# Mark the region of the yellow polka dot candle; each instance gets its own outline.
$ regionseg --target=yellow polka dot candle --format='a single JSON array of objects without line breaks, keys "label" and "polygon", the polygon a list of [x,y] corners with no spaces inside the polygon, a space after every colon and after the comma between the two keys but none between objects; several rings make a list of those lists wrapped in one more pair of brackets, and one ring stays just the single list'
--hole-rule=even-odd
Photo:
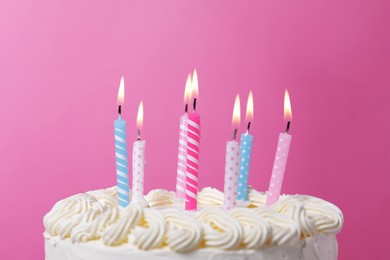
[{"label": "yellow polka dot candle", "polygon": [[239,160],[240,156],[239,149],[239,144],[236,140],[237,129],[240,123],[240,100],[237,94],[235,101],[233,112],[233,118],[232,123],[234,130],[233,136],[233,140],[227,141],[226,148],[225,176],[224,189],[224,209],[229,210],[236,206],[237,186],[237,182],[239,167]]},{"label": "yellow polka dot candle", "polygon": [[278,201],[282,187],[285,170],[292,136],[289,133],[290,122],[292,121],[292,116],[290,100],[289,95],[286,89],[284,99],[284,117],[287,122],[287,127],[285,132],[280,134],[279,137],[277,149],[273,167],[272,172],[271,178],[269,186],[267,199],[266,206],[270,206]]}]

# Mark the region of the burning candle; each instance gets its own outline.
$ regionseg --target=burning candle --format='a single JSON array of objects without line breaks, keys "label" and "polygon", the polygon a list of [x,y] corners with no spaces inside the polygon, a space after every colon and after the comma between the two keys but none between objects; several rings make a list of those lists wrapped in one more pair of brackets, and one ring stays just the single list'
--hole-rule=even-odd
[{"label": "burning candle", "polygon": [[292,116],[290,100],[289,95],[286,89],[284,97],[284,118],[287,122],[287,126],[285,132],[280,134],[273,168],[269,187],[268,191],[268,195],[267,199],[266,206],[270,206],[274,203],[279,200],[280,193],[282,186],[286,164],[287,162],[288,154],[292,136],[289,133],[290,123],[292,120]]},{"label": "burning candle", "polygon": [[196,112],[196,104],[198,96],[198,82],[197,73],[195,69],[192,77],[191,92],[193,100],[193,111],[188,114],[187,142],[187,148],[186,179],[185,210],[196,210],[197,208],[198,179],[199,159],[200,130],[200,116],[198,112]]},{"label": "burning candle", "polygon": [[117,186],[118,188],[118,205],[120,210],[124,209],[130,203],[129,190],[128,165],[128,156],[126,140],[126,122],[122,119],[121,114],[121,109],[124,102],[124,78],[122,75],[119,88],[117,101],[118,107],[118,118],[114,122],[115,149],[116,159]]},{"label": "burning candle", "polygon": [[184,114],[180,118],[179,146],[178,155],[177,175],[176,188],[176,197],[180,199],[185,199],[186,174],[187,154],[187,139],[188,117],[187,113],[188,111],[188,105],[191,100],[191,74],[189,74],[186,81],[184,99],[184,106],[185,104]]},{"label": "burning candle", "polygon": [[253,136],[249,134],[250,127],[253,120],[253,95],[251,91],[250,91],[247,102],[246,115],[247,127],[247,131],[241,135],[240,148],[240,166],[239,171],[238,186],[237,199],[240,200],[248,201],[248,177],[250,166],[250,159],[252,147]]},{"label": "burning candle", "polygon": [[237,180],[239,168],[239,160],[240,156],[239,149],[239,145],[236,139],[237,130],[239,126],[240,122],[240,102],[239,95],[237,95],[235,101],[234,105],[232,122],[233,128],[233,138],[231,141],[227,141],[226,148],[225,178],[224,183],[224,209],[228,210],[236,206],[237,186]]},{"label": "burning candle", "polygon": [[145,140],[141,140],[141,131],[143,123],[143,102],[141,101],[139,105],[137,117],[137,121],[136,125],[137,125],[138,136],[137,140],[133,144],[133,165],[132,172],[133,176],[132,181],[132,200],[138,203],[146,204],[143,194],[144,188],[144,177],[145,155]]}]

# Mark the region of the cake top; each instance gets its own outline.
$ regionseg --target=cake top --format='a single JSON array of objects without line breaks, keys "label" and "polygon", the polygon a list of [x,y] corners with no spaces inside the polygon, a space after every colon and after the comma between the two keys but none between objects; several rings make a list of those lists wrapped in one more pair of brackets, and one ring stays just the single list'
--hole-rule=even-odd
[{"label": "cake top", "polygon": [[226,250],[246,248],[253,249],[274,245],[281,245],[291,243],[296,243],[301,239],[319,234],[328,234],[335,235],[341,230],[343,223],[343,216],[338,207],[324,200],[306,195],[283,195],[278,202],[270,207],[265,207],[266,195],[251,188],[249,194],[249,201],[227,211],[222,208],[224,195],[221,191],[213,188],[204,188],[198,195],[199,210],[194,212],[182,210],[182,205],[176,200],[174,192],[160,189],[150,191],[145,197],[150,207],[142,207],[137,204],[131,204],[122,211],[118,210],[117,195],[117,187],[98,190],[72,196],[58,202],[44,218],[44,224],[47,234],[76,242],[85,242],[93,240],[100,240],[107,246],[127,245],[142,250],[148,250],[167,247],[179,253],[189,252],[201,248],[215,248]]}]

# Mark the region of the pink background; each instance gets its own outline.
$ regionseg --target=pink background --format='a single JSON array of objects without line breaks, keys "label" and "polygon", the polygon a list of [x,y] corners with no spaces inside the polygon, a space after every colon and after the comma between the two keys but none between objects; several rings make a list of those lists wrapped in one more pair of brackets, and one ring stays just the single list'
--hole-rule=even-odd
[{"label": "pink background", "polygon": [[0,1],[0,12],[0,259],[44,259],[42,218],[59,199],[79,192],[116,185],[112,120],[116,117],[116,97],[121,74],[126,77],[126,99],[123,116],[127,120],[129,143],[136,138],[135,119],[139,100],[144,99],[145,115],[143,135],[147,141],[146,191],[157,187],[175,189],[179,119],[183,111],[182,100],[186,76],[195,66],[199,74],[200,97],[198,105],[202,118],[200,186],[223,187],[225,141],[232,136],[230,125],[234,98],[237,92],[241,95],[244,110],[248,90],[254,90],[255,120],[252,127],[254,138],[250,183],[259,190],[267,190],[279,132],[285,128],[282,117],[284,88],[288,88],[291,96],[294,120],[291,129],[293,137],[283,192],[309,194],[329,200],[339,206],[345,214],[345,226],[339,235],[340,259],[390,259],[387,247],[388,236],[390,165],[389,135],[390,39],[389,1],[247,1],[239,4],[235,1],[143,1],[35,1]]}]

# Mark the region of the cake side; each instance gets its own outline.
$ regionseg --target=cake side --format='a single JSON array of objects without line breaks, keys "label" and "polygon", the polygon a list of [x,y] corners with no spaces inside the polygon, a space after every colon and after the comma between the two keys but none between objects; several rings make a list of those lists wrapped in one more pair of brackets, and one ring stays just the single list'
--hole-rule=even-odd
[{"label": "cake side", "polygon": [[[266,195],[251,188],[249,195],[250,200],[239,207],[226,211],[220,208],[223,202],[223,193],[215,189],[205,188],[199,194],[199,211],[193,212],[183,211],[175,200],[174,193],[163,190],[153,190],[145,197],[150,207],[145,208],[132,204],[120,212],[117,207],[117,189],[113,188],[99,190],[75,195],[58,202],[44,218],[45,232],[45,251],[47,260],[56,259],[108,259],[126,257],[154,256],[150,259],[168,258],[177,259],[184,257],[191,259],[242,259],[260,259],[281,256],[288,257],[283,259],[337,259],[337,241],[335,237],[342,227],[343,221],[342,213],[335,205],[314,197],[303,195],[285,195],[270,208],[264,207]],[[97,252],[98,256],[92,258]]]}]

